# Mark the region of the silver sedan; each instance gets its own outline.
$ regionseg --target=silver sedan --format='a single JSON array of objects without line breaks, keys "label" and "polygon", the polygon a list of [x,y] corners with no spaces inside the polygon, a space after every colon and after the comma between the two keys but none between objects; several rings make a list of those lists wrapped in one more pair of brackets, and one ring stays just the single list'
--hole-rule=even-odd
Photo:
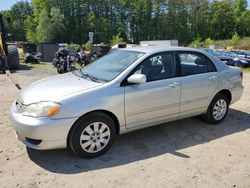
[{"label": "silver sedan", "polygon": [[214,124],[220,123],[226,117],[229,105],[239,100],[243,92],[242,79],[243,75],[240,69],[228,66],[212,55],[200,50],[176,47],[172,48],[158,47],[137,47],[129,49],[118,50],[103,57],[91,64],[77,71],[52,77],[35,82],[23,91],[18,99],[11,105],[11,120],[18,139],[29,147],[37,149],[52,149],[69,147],[77,155],[83,157],[97,157],[109,149],[117,135],[140,129],[162,123],[188,117],[200,115],[209,123]]}]

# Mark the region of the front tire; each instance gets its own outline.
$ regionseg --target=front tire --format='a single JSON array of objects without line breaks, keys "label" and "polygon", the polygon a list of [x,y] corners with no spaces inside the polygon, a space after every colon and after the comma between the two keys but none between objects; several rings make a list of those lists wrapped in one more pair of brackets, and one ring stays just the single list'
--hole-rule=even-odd
[{"label": "front tire", "polygon": [[210,104],[205,115],[204,114],[204,118],[208,123],[213,124],[218,124],[222,122],[225,118],[227,114],[229,105],[229,101],[227,97],[227,96],[224,95],[220,93],[218,93],[213,99]]},{"label": "front tire", "polygon": [[103,113],[99,112],[95,113],[93,113],[83,117],[79,120],[76,123],[73,128],[70,132],[69,137],[69,145],[71,149],[77,156],[87,158],[91,158],[99,156],[103,154],[110,148],[114,141],[116,134],[115,124],[111,117]]}]

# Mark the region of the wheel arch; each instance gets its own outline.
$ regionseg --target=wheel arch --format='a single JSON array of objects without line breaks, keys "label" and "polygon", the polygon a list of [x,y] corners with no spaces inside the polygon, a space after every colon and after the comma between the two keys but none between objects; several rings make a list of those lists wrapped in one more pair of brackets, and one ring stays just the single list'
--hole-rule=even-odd
[{"label": "wheel arch", "polygon": [[67,138],[67,146],[69,146],[69,137],[72,131],[77,124],[78,121],[80,121],[80,119],[90,114],[100,112],[105,114],[112,118],[112,120],[113,120],[115,124],[116,134],[119,135],[120,133],[120,124],[118,119],[116,115],[113,113],[107,110],[103,110],[102,109],[98,110],[94,110],[86,113],[79,117],[74,123],[71,127],[68,133]]},{"label": "wheel arch", "polygon": [[226,89],[224,89],[220,90],[220,91],[216,93],[216,95],[220,93],[221,94],[225,95],[228,99],[229,105],[231,103],[232,99],[232,94],[230,90]]}]

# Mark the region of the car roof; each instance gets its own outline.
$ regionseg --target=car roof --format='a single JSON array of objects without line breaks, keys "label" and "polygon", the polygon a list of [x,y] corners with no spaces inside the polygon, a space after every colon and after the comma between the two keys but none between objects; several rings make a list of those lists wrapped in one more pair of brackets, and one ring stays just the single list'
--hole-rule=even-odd
[{"label": "car roof", "polygon": [[193,48],[182,47],[168,46],[140,46],[140,47],[124,48],[120,50],[135,51],[147,53],[154,53],[166,51],[187,51],[202,52],[201,50]]},{"label": "car roof", "polygon": [[118,50],[133,51],[142,52],[147,54],[151,54],[168,51],[183,51],[198,52],[203,54],[207,56],[212,60],[216,67],[218,71],[222,71],[224,69],[228,67],[225,63],[221,62],[218,58],[211,54],[205,51],[205,50],[193,48],[182,47],[168,46],[139,46],[141,47],[123,48]]}]

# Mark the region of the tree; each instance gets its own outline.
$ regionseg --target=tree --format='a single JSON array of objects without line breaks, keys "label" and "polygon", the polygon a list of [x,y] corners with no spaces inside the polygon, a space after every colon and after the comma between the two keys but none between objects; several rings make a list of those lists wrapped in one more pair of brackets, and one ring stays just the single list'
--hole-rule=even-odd
[{"label": "tree", "polygon": [[[250,10],[247,10],[247,0],[150,0],[107,0],[105,1],[95,0],[32,0],[31,5],[25,1],[13,7],[12,15],[14,21],[7,25],[7,30],[17,36],[15,39],[22,40],[26,38],[31,41],[44,41],[40,31],[47,33],[45,39],[55,42],[62,42],[84,44],[89,40],[88,35],[90,31],[94,32],[94,43],[99,43],[101,42],[108,43],[113,40],[123,39],[122,41],[133,43],[138,43],[143,40],[155,40],[178,39],[181,45],[185,45],[193,41],[199,36],[203,40],[210,37],[214,39],[230,39],[236,31],[241,37],[250,36]],[[46,17],[42,17],[44,11],[46,11]],[[43,31],[49,29],[51,33]],[[113,36],[118,33],[118,36]],[[22,26],[24,22],[25,27]]]},{"label": "tree", "polygon": [[240,32],[242,36],[250,36],[250,10],[246,10],[242,15],[240,19],[240,27],[241,25],[240,29],[241,27],[240,31],[242,32]]},{"label": "tree", "polygon": [[234,0],[233,3],[233,10],[236,16],[239,17],[247,10],[248,3],[247,0]]},{"label": "tree", "polygon": [[211,37],[215,39],[226,39],[230,38],[235,31],[235,22],[236,22],[232,7],[232,6],[229,0],[223,0],[221,1],[215,1],[212,3],[211,12],[211,21],[210,26],[211,26],[210,30],[211,34]]},{"label": "tree", "polygon": [[37,41],[40,42],[45,42],[52,41],[54,36],[53,36],[54,34],[52,28],[52,23],[50,19],[46,10],[44,9],[43,9],[40,14],[39,17],[38,25],[36,29]]},{"label": "tree", "polygon": [[27,17],[24,22],[24,26],[26,33],[26,39],[30,42],[34,42],[34,43],[38,41],[36,32],[37,24],[37,19],[33,16],[35,15],[31,15]]},{"label": "tree", "polygon": [[63,14],[61,13],[60,9],[53,7],[51,10],[50,17],[51,15],[51,24],[52,24],[51,28],[52,32],[54,35],[52,39],[52,41],[57,42],[63,42],[65,41],[64,37],[64,33],[66,29],[64,23],[64,19],[65,19]]},{"label": "tree", "polygon": [[[24,23],[25,19],[33,13],[33,10],[29,3],[26,1],[20,1],[13,5],[9,11],[4,11],[4,16],[5,20],[4,20],[6,25],[7,31],[8,32],[12,34],[12,40],[17,41],[25,41],[26,39],[26,32],[24,27]],[[7,18],[10,19],[10,22],[7,21]]]},{"label": "tree", "polygon": [[[247,0],[234,0],[233,3],[233,9],[236,21],[236,23],[235,28],[236,26],[236,33],[237,31],[240,35],[245,36],[248,34],[247,29],[248,31],[248,27],[246,26],[250,25],[247,23],[249,20],[247,12],[249,12],[249,10],[247,10]],[[243,22],[245,23],[242,23]]]},{"label": "tree", "polygon": [[113,36],[112,40],[110,41],[111,45],[112,46],[117,44],[124,43],[124,42],[123,38],[120,37],[120,33],[118,33],[118,34]]}]

